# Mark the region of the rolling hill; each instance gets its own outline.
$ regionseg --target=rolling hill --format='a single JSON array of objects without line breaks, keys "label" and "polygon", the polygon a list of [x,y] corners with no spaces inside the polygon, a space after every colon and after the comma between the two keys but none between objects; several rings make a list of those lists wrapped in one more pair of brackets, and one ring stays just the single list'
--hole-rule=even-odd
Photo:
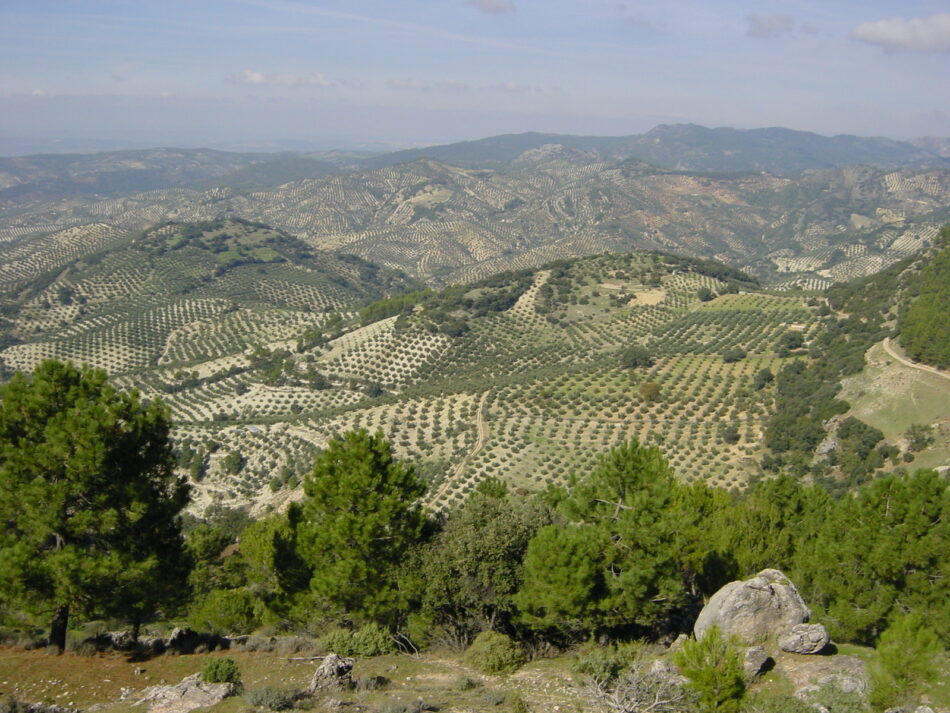
[{"label": "rolling hill", "polygon": [[[437,291],[425,290],[401,275],[354,258],[314,252],[305,242],[260,224],[229,220],[194,224],[167,224],[135,234],[101,231],[56,236],[60,257],[46,244],[33,256],[32,273],[0,273],[5,302],[3,365],[27,370],[44,357],[57,357],[107,368],[117,383],[164,399],[172,410],[180,466],[197,484],[197,509],[213,503],[265,507],[297,497],[299,479],[331,437],[356,427],[381,428],[401,456],[412,459],[431,482],[427,502],[438,509],[459,501],[488,475],[502,477],[519,489],[536,490],[588,469],[603,451],[629,437],[661,445],[679,475],[738,489],[760,474],[764,425],[774,409],[774,390],[761,378],[804,356],[783,348],[790,333],[801,335],[806,345],[822,331],[821,299],[764,289],[742,272],[717,263],[642,251],[563,260]],[[650,360],[631,364],[630,347],[644,349]]]},{"label": "rolling hill", "polygon": [[[367,260],[406,272],[433,285],[468,282],[503,270],[536,267],[551,260],[633,249],[674,251],[718,260],[741,267],[774,284],[815,288],[877,271],[931,243],[950,206],[950,171],[943,169],[884,171],[863,166],[810,172],[794,180],[756,173],[714,174],[666,170],[632,159],[617,163],[595,162],[563,146],[525,153],[502,169],[467,169],[427,159],[390,167],[294,181],[271,188],[176,188],[94,200],[73,196],[8,211],[0,229],[0,241],[13,242],[85,225],[104,224],[118,230],[141,230],[162,221],[212,220],[226,215],[264,222],[298,236],[316,249],[358,255]],[[246,170],[263,172],[260,180],[267,180],[266,163]]]}]

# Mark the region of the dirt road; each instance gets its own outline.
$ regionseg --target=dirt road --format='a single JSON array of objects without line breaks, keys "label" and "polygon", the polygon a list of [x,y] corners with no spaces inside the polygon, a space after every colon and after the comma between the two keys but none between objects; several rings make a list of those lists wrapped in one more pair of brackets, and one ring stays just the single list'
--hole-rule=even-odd
[{"label": "dirt road", "polygon": [[897,352],[891,342],[890,337],[884,339],[882,345],[886,353],[894,359],[907,366],[939,376],[946,379],[950,379],[950,374],[931,366],[922,364],[912,361],[901,355]]}]

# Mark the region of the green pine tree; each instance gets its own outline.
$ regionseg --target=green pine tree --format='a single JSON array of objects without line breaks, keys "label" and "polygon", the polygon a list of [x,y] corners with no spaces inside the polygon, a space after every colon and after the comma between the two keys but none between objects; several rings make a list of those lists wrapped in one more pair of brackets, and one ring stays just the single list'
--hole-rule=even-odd
[{"label": "green pine tree", "polygon": [[399,589],[399,569],[410,547],[421,539],[426,516],[418,502],[426,487],[411,466],[394,458],[391,447],[380,431],[373,435],[360,428],[332,441],[318,457],[312,471],[304,481],[305,500],[299,510],[291,515],[300,554],[311,570],[310,592],[320,601],[341,609],[353,618],[392,624],[404,609],[405,595]]},{"label": "green pine tree", "polygon": [[136,627],[162,605],[177,604],[187,593],[188,558],[184,554],[179,513],[189,500],[187,484],[174,476],[167,410],[160,402],[142,403],[137,392],[119,392],[108,384],[105,372],[46,360],[29,376],[19,373],[0,389],[0,542],[0,594],[31,610],[53,612],[49,643],[62,649],[71,612],[124,617]]}]

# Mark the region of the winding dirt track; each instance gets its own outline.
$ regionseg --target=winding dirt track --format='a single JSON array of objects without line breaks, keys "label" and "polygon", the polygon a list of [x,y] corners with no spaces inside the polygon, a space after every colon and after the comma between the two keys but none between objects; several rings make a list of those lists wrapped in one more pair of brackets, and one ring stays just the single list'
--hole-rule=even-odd
[{"label": "winding dirt track", "polygon": [[477,436],[476,441],[471,451],[463,457],[461,461],[452,469],[450,475],[429,501],[436,504],[452,485],[457,477],[461,475],[468,464],[484,447],[488,439],[489,433],[484,407],[490,392],[486,390],[479,401],[476,413],[476,426]]},{"label": "winding dirt track", "polygon": [[931,366],[921,364],[910,360],[896,352],[888,336],[883,342],[882,345],[886,353],[891,357],[902,364],[929,373],[934,374],[950,381],[950,374]]}]

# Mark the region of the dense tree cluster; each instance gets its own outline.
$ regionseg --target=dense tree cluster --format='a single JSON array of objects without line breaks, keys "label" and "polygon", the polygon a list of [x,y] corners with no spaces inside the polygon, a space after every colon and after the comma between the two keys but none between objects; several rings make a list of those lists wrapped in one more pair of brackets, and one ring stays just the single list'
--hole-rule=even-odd
[{"label": "dense tree cluster", "polygon": [[950,367],[950,281],[950,226],[945,226],[940,233],[940,244],[943,246],[911,281],[907,289],[913,296],[910,305],[899,315],[900,342],[912,359],[943,368]]},{"label": "dense tree cluster", "polygon": [[[780,340],[780,352],[786,356],[802,355],[786,365],[774,378],[775,404],[773,415],[766,421],[765,442],[772,452],[762,462],[767,470],[824,476],[837,469],[846,477],[836,482],[838,488],[866,481],[888,458],[894,458],[898,452],[885,446],[875,447],[883,437],[881,433],[852,417],[840,424],[838,434],[839,448],[824,459],[815,461],[815,450],[828,433],[825,428],[832,418],[849,410],[849,404],[838,396],[843,377],[860,372],[864,368],[866,351],[874,344],[893,334],[890,328],[894,297],[899,291],[909,263],[905,261],[877,275],[830,289],[826,295],[830,308],[824,318],[821,331],[807,344],[801,332],[789,331]],[[754,385],[758,391],[771,385],[770,374],[756,374]]]},{"label": "dense tree cluster", "polygon": [[[31,377],[16,375],[0,394],[0,603],[8,610],[53,613],[53,643],[63,643],[68,614],[117,616],[137,624],[159,613],[170,618],[184,615],[196,628],[223,633],[249,632],[264,623],[314,631],[344,626],[351,645],[376,647],[387,631],[407,647],[441,643],[463,648],[487,631],[518,641],[568,644],[587,639],[652,638],[689,630],[702,601],[727,582],[772,566],[788,573],[835,640],[872,644],[907,612],[933,623],[950,621],[950,489],[946,478],[929,469],[878,477],[838,500],[822,484],[804,485],[786,475],[759,481],[742,497],[698,483],[680,484],[659,450],[629,441],[607,453],[590,473],[578,474],[569,485],[529,496],[512,496],[501,481],[487,479],[457,508],[436,518],[419,507],[426,485],[411,465],[396,458],[382,434],[357,430],[332,441],[304,480],[305,498],[287,511],[255,522],[220,509],[205,523],[190,522],[183,542],[180,512],[187,499],[187,487],[173,477],[167,417],[160,403],[142,404],[136,394],[113,391],[103,373],[47,362]],[[703,668],[709,656],[722,663],[722,674],[697,696],[724,696],[735,685],[730,654],[710,646],[684,655],[684,664]],[[841,423],[838,434],[855,450],[872,452],[879,434],[850,418]],[[489,649],[508,649],[497,636]],[[950,629],[941,627],[945,646]]]},{"label": "dense tree cluster", "polygon": [[230,613],[230,627],[241,630],[266,621],[304,627],[380,624],[420,646],[436,642],[462,648],[483,631],[498,631],[520,640],[564,644],[594,637],[620,639],[657,636],[689,629],[702,601],[725,583],[771,566],[787,571],[836,640],[872,644],[901,612],[915,611],[933,622],[949,620],[950,496],[947,479],[927,470],[878,478],[859,489],[857,496],[836,499],[821,485],[804,486],[787,476],[759,481],[743,498],[702,484],[679,484],[658,449],[629,442],[609,452],[591,473],[579,476],[569,488],[553,488],[531,497],[512,497],[500,483],[490,481],[444,517],[426,520],[414,504],[423,486],[410,467],[394,459],[383,437],[358,431],[333,443],[308,480],[310,497],[289,512],[254,524],[240,536],[240,552],[211,564],[222,571],[203,578],[226,583],[232,594],[211,592],[221,613],[251,592],[267,605]]}]

